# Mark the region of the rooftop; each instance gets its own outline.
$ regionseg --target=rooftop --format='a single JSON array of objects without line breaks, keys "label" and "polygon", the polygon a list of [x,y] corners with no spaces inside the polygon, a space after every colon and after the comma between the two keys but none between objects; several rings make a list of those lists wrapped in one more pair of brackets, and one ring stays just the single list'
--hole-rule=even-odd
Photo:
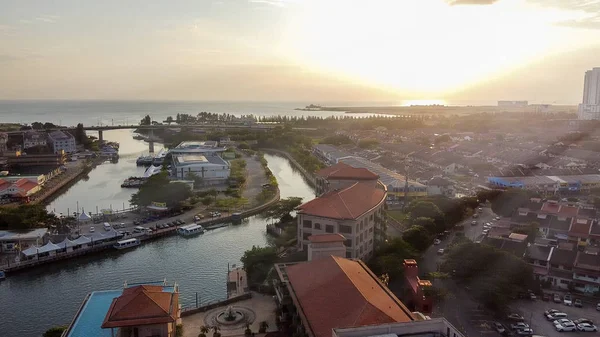
[{"label": "rooftop", "polygon": [[181,155],[177,155],[173,156],[174,164],[180,166],[198,164],[203,164],[224,165],[229,165],[225,160],[218,156],[214,156],[210,155],[206,156],[199,154],[183,154]]},{"label": "rooftop", "polygon": [[338,233],[334,234],[328,234],[310,235],[308,238],[311,243],[320,243],[339,242],[343,242],[347,239],[341,234]]},{"label": "rooftop", "polygon": [[164,291],[162,286],[150,285],[141,285],[124,289],[121,295],[113,300],[102,325],[102,328],[108,328],[143,325],[169,323],[177,320],[178,300],[178,294],[173,292]]},{"label": "rooftop", "polygon": [[410,322],[414,320],[412,313],[393,295],[361,261],[331,256],[330,257],[292,265],[287,267],[290,291],[296,297],[298,309],[303,313],[307,323],[307,329],[316,337],[329,337],[333,328],[341,328],[398,322]]},{"label": "rooftop", "polygon": [[375,180],[379,178],[378,175],[365,168],[356,168],[341,162],[332,166],[322,169],[315,173],[318,176],[328,179],[344,179],[367,180]]},{"label": "rooftop", "polygon": [[34,240],[43,237],[48,232],[48,228],[38,228],[25,233],[20,233],[8,231],[0,231],[0,241],[17,240]]},{"label": "rooftop", "polygon": [[68,132],[66,133],[62,131],[57,130],[49,133],[48,136],[49,137],[54,140],[65,140],[73,138],[73,136],[69,133]]},{"label": "rooftop", "polygon": [[[389,186],[404,188],[406,180],[406,177],[393,171],[389,170],[378,164],[372,162],[364,158],[358,157],[350,157],[341,159],[341,162],[356,168],[366,168],[372,172],[379,175],[379,179],[384,185]],[[420,187],[425,188],[426,186],[417,182],[409,180],[409,186]]]},{"label": "rooftop", "polygon": [[355,219],[375,207],[385,199],[386,191],[380,188],[373,187],[370,183],[358,182],[344,189],[331,191],[304,204],[299,207],[300,212],[305,214],[323,217],[339,219]]}]

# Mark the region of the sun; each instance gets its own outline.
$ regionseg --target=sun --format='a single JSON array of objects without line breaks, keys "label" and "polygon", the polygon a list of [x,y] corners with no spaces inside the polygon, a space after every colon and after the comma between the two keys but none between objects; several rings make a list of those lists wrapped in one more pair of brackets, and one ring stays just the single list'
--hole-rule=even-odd
[{"label": "sun", "polygon": [[556,28],[543,17],[535,16],[517,1],[500,2],[493,6],[451,6],[441,0],[397,1],[332,1],[307,1],[288,23],[285,33],[289,57],[299,64],[329,74],[388,89],[416,94],[440,95],[499,74],[511,68],[530,61],[549,49],[557,38]]}]

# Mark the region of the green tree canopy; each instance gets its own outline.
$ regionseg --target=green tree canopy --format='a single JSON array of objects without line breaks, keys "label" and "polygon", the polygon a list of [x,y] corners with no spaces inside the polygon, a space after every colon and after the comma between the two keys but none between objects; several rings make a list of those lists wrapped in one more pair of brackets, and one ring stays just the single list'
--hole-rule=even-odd
[{"label": "green tree canopy", "polygon": [[421,218],[428,218],[433,219],[436,226],[435,232],[439,233],[445,229],[444,215],[438,207],[433,203],[429,201],[415,201],[409,205],[409,220],[412,224],[416,219]]},{"label": "green tree canopy", "polygon": [[402,237],[404,241],[408,243],[418,251],[423,251],[427,249],[432,243],[433,237],[425,228],[421,226],[417,226],[413,225],[403,233]]},{"label": "green tree canopy", "polygon": [[241,259],[240,259],[247,274],[249,283],[262,283],[265,279],[269,271],[273,266],[277,259],[277,255],[276,248],[272,247],[265,247],[253,246],[252,249],[245,251]]},{"label": "green tree canopy", "polygon": [[412,246],[401,238],[394,238],[383,243],[379,249],[375,252],[374,257],[367,263],[374,273],[379,276],[387,273],[391,280],[395,280],[403,275],[403,259],[414,259],[419,255]]},{"label": "green tree canopy", "polygon": [[140,121],[140,125],[151,125],[151,117],[148,115],[147,115]]},{"label": "green tree canopy", "polygon": [[61,222],[55,215],[48,213],[44,206],[37,204],[24,204],[17,207],[12,207],[0,208],[0,229],[8,229],[20,231],[35,228],[40,228],[52,226],[52,225],[56,226]]},{"label": "green tree canopy", "polygon": [[168,208],[179,207],[181,202],[191,197],[192,193],[190,188],[187,184],[178,182],[170,183],[167,172],[164,171],[150,177],[131,198],[130,203],[137,206],[147,206],[154,202],[166,203]]},{"label": "green tree canopy", "polygon": [[43,337],[61,337],[63,332],[68,328],[65,326],[56,326],[58,327],[53,327],[44,332]]},{"label": "green tree canopy", "polygon": [[302,204],[302,198],[298,197],[290,197],[288,198],[282,199],[270,208],[266,213],[267,218],[276,219],[276,220],[285,221],[290,217],[290,213],[296,209],[296,208]]}]

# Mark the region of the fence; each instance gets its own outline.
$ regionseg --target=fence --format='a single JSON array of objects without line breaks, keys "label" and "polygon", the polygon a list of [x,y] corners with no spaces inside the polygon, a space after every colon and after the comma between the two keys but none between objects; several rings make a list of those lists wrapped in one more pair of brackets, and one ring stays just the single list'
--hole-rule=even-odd
[{"label": "fence", "polygon": [[192,315],[196,313],[209,311],[215,308],[227,305],[234,303],[252,298],[252,293],[249,292],[245,294],[227,299],[222,301],[212,303],[196,308],[183,308],[181,313],[181,317]]}]

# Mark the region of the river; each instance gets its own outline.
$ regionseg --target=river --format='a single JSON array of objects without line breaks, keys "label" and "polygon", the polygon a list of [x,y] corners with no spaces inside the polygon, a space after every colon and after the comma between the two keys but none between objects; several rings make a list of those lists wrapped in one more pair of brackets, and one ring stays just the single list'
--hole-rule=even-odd
[{"label": "river", "polygon": [[[97,290],[118,289],[125,282],[142,282],[166,279],[180,285],[180,303],[184,306],[194,306],[197,292],[201,303],[222,299],[226,297],[226,276],[228,263],[237,264],[245,251],[254,245],[263,246],[267,244],[265,221],[257,215],[244,221],[241,225],[231,226],[208,232],[198,237],[188,238],[173,236],[147,243],[133,250],[125,252],[110,251],[101,255],[90,256],[57,263],[12,275],[0,284],[0,336],[38,337],[48,328],[56,325],[69,324],[87,293]],[[299,173],[293,169],[287,159],[266,154],[267,164],[280,183],[281,197],[298,196],[306,201],[314,198],[314,192]],[[55,207],[63,207],[60,200],[79,200],[71,194],[87,188],[81,186],[96,186],[103,175],[96,175],[92,172],[88,181],[79,183],[54,202]],[[92,205],[101,188],[96,191],[88,192],[86,200],[79,199],[81,204]],[[128,173],[112,167],[104,172],[115,173],[114,179],[122,180]],[[114,192],[107,191],[101,198]],[[118,165],[129,161],[120,160]],[[127,163],[128,167],[135,164]]]}]

